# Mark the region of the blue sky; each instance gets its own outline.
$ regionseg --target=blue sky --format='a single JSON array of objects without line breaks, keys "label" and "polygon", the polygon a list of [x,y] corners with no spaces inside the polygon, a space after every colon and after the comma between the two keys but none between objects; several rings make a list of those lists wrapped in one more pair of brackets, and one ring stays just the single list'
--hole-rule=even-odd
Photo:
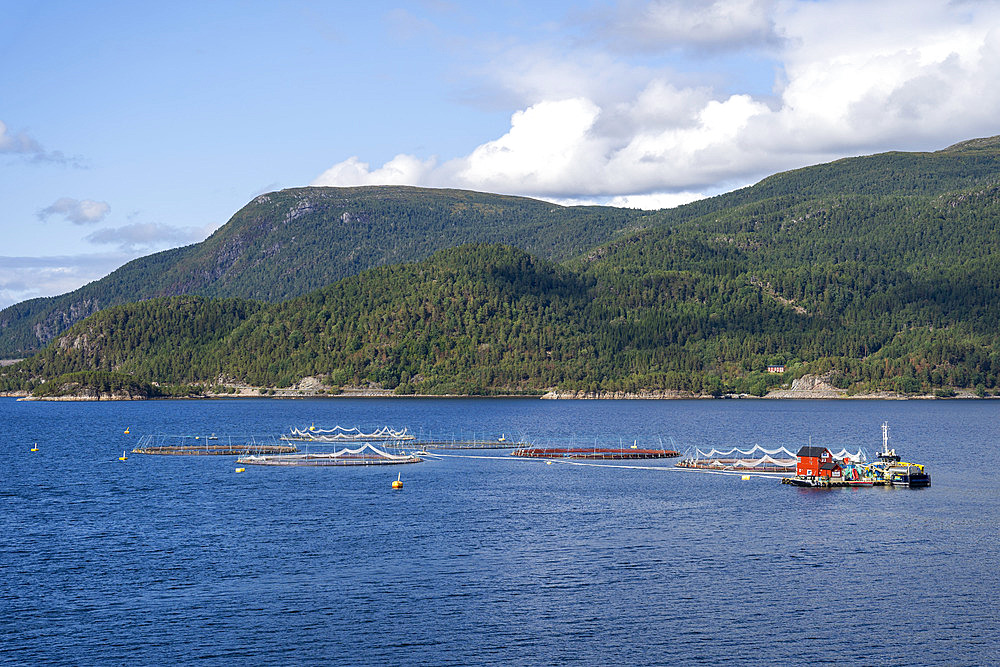
[{"label": "blue sky", "polygon": [[1000,134],[1000,6],[995,2],[667,0],[606,2],[191,2],[161,3],[0,0],[0,308],[28,298],[63,293],[106,274],[131,258],[204,239],[258,193],[286,187],[396,183],[520,194],[564,203],[591,202],[652,208],[673,205],[749,184],[773,172],[843,157],[887,150],[937,150],[962,139]]}]

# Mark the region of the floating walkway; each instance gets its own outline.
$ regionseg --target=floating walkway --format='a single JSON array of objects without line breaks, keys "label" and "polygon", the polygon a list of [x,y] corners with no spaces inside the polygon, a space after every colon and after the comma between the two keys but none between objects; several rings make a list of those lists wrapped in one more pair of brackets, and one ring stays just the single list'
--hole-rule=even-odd
[{"label": "floating walkway", "polygon": [[266,439],[211,435],[207,436],[185,436],[156,434],[142,437],[131,453],[155,455],[212,456],[238,456],[250,454],[289,454],[299,451],[294,445],[280,444],[274,438]]},{"label": "floating walkway", "polygon": [[350,466],[385,465],[419,463],[424,460],[415,454],[399,453],[391,453],[370,443],[366,443],[356,449],[344,448],[335,452],[273,455],[253,454],[242,456],[237,460],[237,464],[253,465],[298,467],[307,466]]}]

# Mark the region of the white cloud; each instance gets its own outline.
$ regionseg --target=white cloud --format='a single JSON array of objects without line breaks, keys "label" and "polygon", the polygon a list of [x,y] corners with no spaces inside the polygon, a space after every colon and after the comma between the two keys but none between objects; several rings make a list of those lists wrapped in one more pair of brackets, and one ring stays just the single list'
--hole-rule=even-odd
[{"label": "white cloud", "polygon": [[32,137],[23,131],[15,133],[9,132],[8,127],[4,122],[0,120],[0,154],[16,155],[36,163],[54,163],[79,168],[84,166],[82,161],[78,158],[69,158],[59,151],[47,151]]},{"label": "white cloud", "polygon": [[170,226],[157,223],[133,223],[122,227],[101,229],[94,232],[84,238],[88,241],[95,244],[117,245],[122,252],[129,253],[134,253],[138,251],[151,251],[182,244],[194,243],[204,239],[207,234],[207,230],[190,227],[183,228]]},{"label": "white cloud", "polygon": [[134,257],[117,253],[68,256],[40,257],[0,257],[0,309],[29,299],[66,293],[106,275]]},{"label": "white cloud", "polygon": [[564,206],[591,206],[595,205],[648,210],[657,210],[675,207],[705,198],[704,194],[692,192],[681,192],[677,193],[653,193],[637,195],[626,195],[611,197],[595,197],[571,198],[545,197],[542,199]]},{"label": "white cloud", "polygon": [[45,220],[52,216],[60,216],[73,223],[80,225],[97,223],[104,219],[110,211],[109,204],[88,199],[80,200],[64,197],[57,200],[52,204],[38,212],[38,219]]},{"label": "white cloud", "polygon": [[435,164],[434,160],[423,161],[413,156],[401,154],[374,171],[370,170],[368,163],[362,162],[355,156],[333,166],[314,180],[313,185],[397,185],[423,182],[433,171]]},{"label": "white cloud", "polygon": [[551,44],[512,49],[508,58],[497,57],[493,82],[523,102],[505,134],[473,148],[468,154],[440,162],[403,154],[375,169],[355,157],[336,164],[315,180],[317,185],[400,184],[464,188],[535,196],[549,200],[625,202],[646,206],[745,185],[771,173],[845,156],[897,149],[935,149],[966,138],[997,134],[1000,110],[1000,44],[1000,3],[897,2],[757,2],[729,0],[691,4],[673,1],[624,4],[615,10],[615,21],[594,43],[633,39],[637,51],[733,42],[735,48],[757,47],[779,62],[773,94],[765,98],[737,89],[722,92],[704,84],[692,84],[691,73],[673,71],[678,61],[656,64],[647,57],[632,60],[617,58],[608,52],[571,52],[559,57]]},{"label": "white cloud", "polygon": [[510,130],[502,137],[477,147],[462,163],[455,176],[456,180],[464,185],[479,185],[506,192],[521,190],[526,183],[531,183],[532,192],[561,192],[565,180],[578,181],[589,178],[587,171],[600,157],[603,142],[600,137],[595,137],[589,133],[601,110],[589,100],[578,98],[566,100],[541,102],[512,116]]},{"label": "white cloud", "polygon": [[616,5],[613,10],[595,12],[593,19],[596,31],[618,51],[658,51],[683,48],[722,50],[733,50],[757,45],[778,43],[778,38],[772,16],[773,2],[765,0],[655,0],[651,2],[626,1]]},{"label": "white cloud", "polygon": [[36,154],[42,152],[42,149],[34,139],[22,132],[15,134],[10,133],[6,124],[0,120],[0,153]]}]

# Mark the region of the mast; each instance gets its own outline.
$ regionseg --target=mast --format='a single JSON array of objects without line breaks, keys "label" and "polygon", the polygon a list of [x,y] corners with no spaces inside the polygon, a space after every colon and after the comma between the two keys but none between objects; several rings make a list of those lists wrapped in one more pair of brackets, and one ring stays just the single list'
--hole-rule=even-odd
[{"label": "mast", "polygon": [[888,431],[889,429],[887,421],[882,423],[883,437],[883,448],[879,455],[880,459],[887,462],[895,462],[899,461],[899,455],[898,457],[893,449],[889,449],[888,444]]}]

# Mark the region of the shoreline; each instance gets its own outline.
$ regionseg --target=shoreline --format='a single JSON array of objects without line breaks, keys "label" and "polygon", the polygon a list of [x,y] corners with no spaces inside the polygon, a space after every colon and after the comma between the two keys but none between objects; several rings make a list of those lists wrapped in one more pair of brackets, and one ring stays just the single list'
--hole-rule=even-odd
[{"label": "shoreline", "polygon": [[385,389],[375,386],[346,386],[333,389],[324,386],[318,377],[307,377],[287,388],[258,387],[242,384],[222,384],[228,391],[182,396],[154,396],[136,395],[126,392],[97,394],[92,388],[81,388],[80,394],[48,397],[35,397],[23,391],[0,393],[0,396],[12,396],[25,401],[66,401],[70,402],[148,400],[201,400],[259,398],[285,399],[320,398],[336,399],[341,398],[494,398],[498,399],[527,398],[542,400],[836,400],[931,400],[996,398],[1000,396],[979,396],[970,389],[950,389],[952,396],[940,396],[932,393],[916,394],[903,394],[887,391],[851,394],[847,390],[831,386],[823,376],[805,375],[780,388],[773,389],[761,396],[744,393],[702,394],[682,390],[604,391],[560,390],[552,388],[534,393],[484,394],[399,394],[393,389]]},{"label": "shoreline", "polygon": [[388,390],[371,390],[356,392],[346,392],[335,394],[297,390],[290,390],[286,393],[264,394],[257,393],[211,394],[192,396],[161,396],[156,397],[109,395],[35,397],[22,392],[0,393],[0,397],[32,402],[73,402],[189,400],[249,399],[256,398],[280,400],[313,399],[317,398],[332,399],[368,398],[377,399],[524,399],[547,400],[784,400],[843,400],[847,401],[882,400],[904,401],[917,400],[993,400],[1000,396],[978,396],[971,392],[959,392],[950,397],[941,397],[930,394],[902,395],[885,392],[849,395],[843,393],[777,390],[762,396],[746,394],[729,394],[717,396],[676,392],[563,392],[551,391],[540,395],[518,394],[500,394],[492,395],[470,394],[396,394]]}]

